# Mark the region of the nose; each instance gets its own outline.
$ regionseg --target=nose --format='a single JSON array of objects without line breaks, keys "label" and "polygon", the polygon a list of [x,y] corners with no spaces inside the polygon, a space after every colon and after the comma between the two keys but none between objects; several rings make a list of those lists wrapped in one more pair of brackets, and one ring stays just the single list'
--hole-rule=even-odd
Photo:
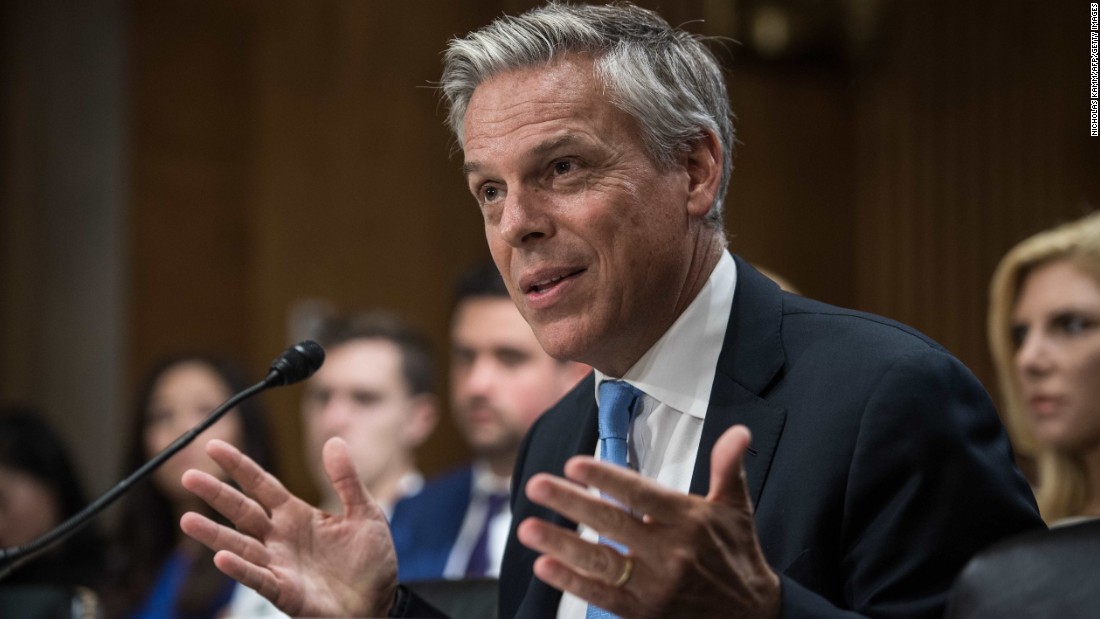
[{"label": "nose", "polygon": [[323,426],[331,432],[336,432],[341,430],[347,425],[350,414],[348,402],[343,398],[333,396],[328,399],[321,410],[320,414]]},{"label": "nose", "polygon": [[528,189],[520,187],[510,189],[504,200],[499,225],[499,233],[509,245],[518,248],[540,239],[552,236],[553,224],[550,206],[544,194],[536,189]]},{"label": "nose", "polygon": [[483,355],[479,355],[472,362],[463,380],[465,389],[468,396],[485,396],[491,391],[495,381],[493,363]]},{"label": "nose", "polygon": [[1049,343],[1042,333],[1035,329],[1030,329],[1017,350],[1015,356],[1015,363],[1017,372],[1021,379],[1026,378],[1033,378],[1042,376],[1049,372],[1052,366],[1052,360],[1050,354]]}]

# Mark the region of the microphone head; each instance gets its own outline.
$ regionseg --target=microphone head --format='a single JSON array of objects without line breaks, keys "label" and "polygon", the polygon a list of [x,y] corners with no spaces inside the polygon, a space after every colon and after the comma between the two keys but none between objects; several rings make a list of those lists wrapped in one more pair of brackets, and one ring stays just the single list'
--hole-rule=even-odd
[{"label": "microphone head", "polygon": [[304,340],[289,348],[281,355],[273,361],[268,375],[265,379],[265,383],[274,386],[283,386],[293,384],[312,376],[317,369],[323,364],[325,356],[323,348],[313,340]]}]

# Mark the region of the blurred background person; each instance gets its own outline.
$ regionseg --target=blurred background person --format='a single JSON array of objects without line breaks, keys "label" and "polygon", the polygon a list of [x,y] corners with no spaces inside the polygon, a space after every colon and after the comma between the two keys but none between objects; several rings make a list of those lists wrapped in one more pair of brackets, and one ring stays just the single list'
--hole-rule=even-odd
[{"label": "blurred background person", "polygon": [[391,525],[398,557],[400,581],[497,577],[511,519],[508,500],[511,476],[520,442],[534,421],[590,371],[589,365],[553,359],[546,353],[508,295],[499,273],[493,263],[485,263],[467,272],[457,283],[452,312],[450,371],[451,410],[457,425],[474,455],[473,463],[431,481],[420,493],[396,504]]},{"label": "blurred background person", "polygon": [[1048,524],[1066,523],[1071,519],[1100,516],[1100,213],[1093,213],[1080,219],[1037,234],[1017,244],[1002,259],[992,279],[989,318],[989,338],[1000,387],[1004,420],[1017,451],[1035,460],[1037,478],[1035,488],[1040,511]]},{"label": "blurred background person", "polygon": [[[109,617],[150,618],[218,618],[225,608],[237,583],[217,570],[212,561],[212,553],[181,534],[177,523],[184,511],[210,511],[182,488],[180,481],[183,471],[195,467],[217,475],[223,475],[203,451],[207,441],[216,438],[229,442],[256,460],[275,465],[265,414],[255,397],[240,404],[131,490],[121,504],[112,560],[112,593],[108,600]],[[130,426],[124,474],[130,474],[194,426],[230,396],[251,385],[234,366],[202,355],[184,355],[165,360],[152,369],[139,391]]]},{"label": "blurred background person", "polygon": [[[66,446],[58,434],[39,411],[28,407],[8,406],[0,409],[0,549],[25,544],[46,533],[86,507],[88,502]],[[58,587],[85,587],[97,592],[104,580],[106,550],[105,539],[97,523],[93,521],[64,541],[16,569],[0,582],[0,586],[27,585]]]},{"label": "blurred background person", "polygon": [[320,369],[305,384],[302,405],[302,417],[306,432],[306,453],[315,484],[323,496],[320,507],[327,510],[339,510],[340,505],[322,468],[322,447],[329,438],[339,436],[348,443],[358,474],[373,497],[389,512],[400,497],[416,493],[423,485],[423,477],[416,465],[415,451],[432,433],[438,420],[438,401],[430,346],[426,337],[392,312],[378,311],[328,319],[316,338],[326,351],[326,360]]}]

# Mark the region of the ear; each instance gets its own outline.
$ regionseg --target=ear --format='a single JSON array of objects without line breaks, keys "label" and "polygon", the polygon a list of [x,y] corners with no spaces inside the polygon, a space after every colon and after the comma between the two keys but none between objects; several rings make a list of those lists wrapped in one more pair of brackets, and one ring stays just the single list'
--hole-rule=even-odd
[{"label": "ear", "polygon": [[683,155],[683,164],[689,180],[687,202],[689,215],[702,219],[710,211],[720,186],[723,166],[723,155],[721,143],[717,136],[712,131],[706,131],[691,142],[689,151]]},{"label": "ear", "polygon": [[411,399],[408,419],[403,429],[403,434],[407,446],[411,449],[415,449],[425,442],[434,430],[439,418],[439,408],[437,400],[434,395],[424,393],[415,396]]}]

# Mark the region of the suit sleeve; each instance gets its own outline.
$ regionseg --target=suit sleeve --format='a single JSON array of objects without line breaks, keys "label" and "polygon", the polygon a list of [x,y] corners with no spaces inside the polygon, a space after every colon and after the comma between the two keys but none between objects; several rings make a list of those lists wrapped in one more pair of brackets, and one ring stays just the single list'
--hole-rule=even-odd
[{"label": "suit sleeve", "polygon": [[783,617],[788,619],[816,617],[872,617],[904,619],[942,617],[948,592],[957,574],[974,554],[993,542],[1019,532],[1043,526],[1028,485],[1014,465],[1011,447],[988,397],[978,381],[956,358],[933,348],[897,358],[869,391],[850,464],[839,537],[844,552],[838,569],[845,575],[843,596],[850,611],[841,611],[822,597],[790,579],[783,577]]},{"label": "suit sleeve", "polygon": [[450,619],[447,615],[421,598],[403,585],[399,585],[395,604],[387,617],[394,618]]}]

